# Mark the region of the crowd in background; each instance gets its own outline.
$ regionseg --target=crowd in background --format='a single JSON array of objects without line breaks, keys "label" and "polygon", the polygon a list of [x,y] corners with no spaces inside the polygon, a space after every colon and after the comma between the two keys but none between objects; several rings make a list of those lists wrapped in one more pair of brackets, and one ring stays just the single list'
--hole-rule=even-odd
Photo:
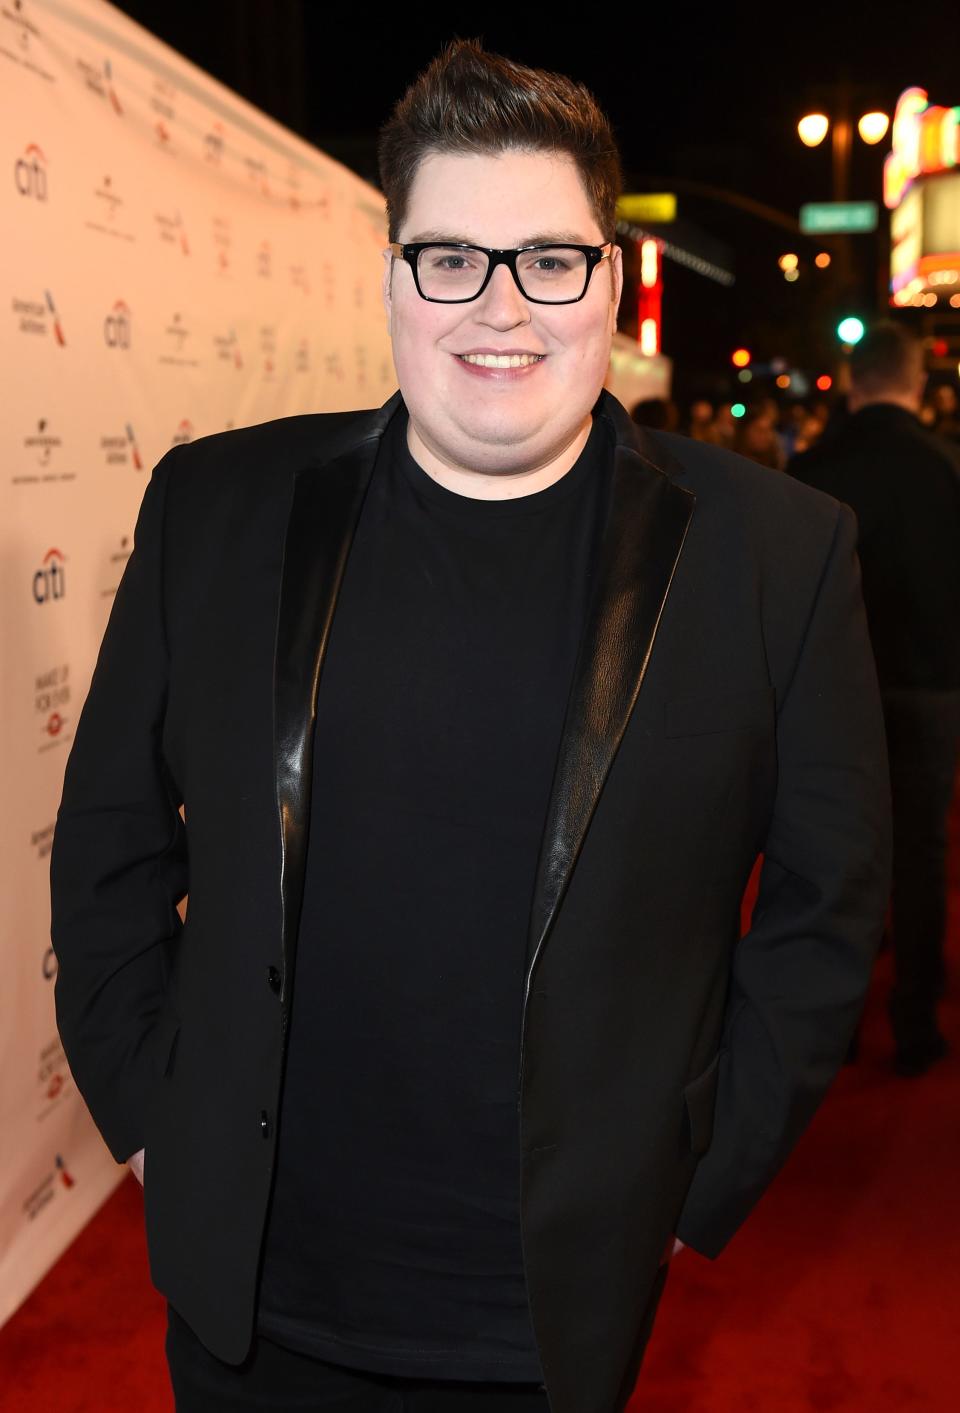
[{"label": "crowd in background", "polygon": [[845,502],[856,514],[863,595],[884,710],[893,810],[893,888],[887,935],[893,949],[895,980],[887,1005],[895,1044],[895,1070],[904,1077],[918,1077],[947,1053],[948,1043],[938,1023],[938,1004],[948,986],[944,947],[946,920],[946,819],[954,786],[960,740],[960,421],[956,383],[926,374],[924,343],[901,325],[883,321],[874,326],[852,352],[844,372],[845,393],[782,404],[770,396],[756,397],[750,405],[715,405],[704,398],[691,402],[683,419],[674,403],[657,399],[639,403],[631,412],[636,422],[728,448]]},{"label": "crowd in background", "polygon": [[[846,415],[846,399],[820,396],[807,401],[781,402],[769,395],[747,405],[742,417],[735,417],[728,402],[716,403],[702,397],[689,403],[683,416],[676,402],[653,398],[639,402],[631,409],[634,421],[650,428],[682,433],[694,439],[730,449],[772,469],[784,470],[792,456],[813,448],[826,433],[833,431]],[[922,425],[960,447],[960,399],[954,382],[940,381],[928,384],[919,414]]]}]

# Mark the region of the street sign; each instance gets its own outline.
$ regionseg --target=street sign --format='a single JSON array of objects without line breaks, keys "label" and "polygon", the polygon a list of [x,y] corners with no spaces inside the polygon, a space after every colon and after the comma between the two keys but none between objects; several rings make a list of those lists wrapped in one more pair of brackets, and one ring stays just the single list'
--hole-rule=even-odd
[{"label": "street sign", "polygon": [[676,218],[677,208],[677,196],[671,193],[622,194],[617,203],[617,216],[626,221],[639,223],[664,224],[673,222]]},{"label": "street sign", "polygon": [[869,201],[853,202],[812,203],[801,206],[799,218],[801,230],[809,234],[847,233],[866,233],[875,231],[878,223],[878,203]]}]

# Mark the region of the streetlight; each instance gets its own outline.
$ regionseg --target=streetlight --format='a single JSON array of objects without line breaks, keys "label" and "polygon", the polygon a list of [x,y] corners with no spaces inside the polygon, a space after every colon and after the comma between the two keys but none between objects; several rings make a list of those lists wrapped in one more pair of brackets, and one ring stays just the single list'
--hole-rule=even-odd
[{"label": "streetlight", "polygon": [[805,116],[798,123],[798,133],[803,143],[810,147],[818,146],[824,139],[829,129],[829,118],[823,113],[813,113]]},{"label": "streetlight", "polygon": [[[849,198],[850,175],[854,127],[850,86],[841,82],[833,91],[833,115],[817,112],[806,114],[797,125],[800,138],[808,147],[819,146],[830,132],[832,151],[832,202],[838,205],[845,204]],[[836,246],[836,288],[847,297],[855,289],[856,283],[849,235],[842,235]],[[889,127],[889,115],[877,110],[870,110],[862,113],[855,126],[864,144],[874,146],[881,142]],[[825,269],[830,262],[817,257],[817,268]]]},{"label": "streetlight", "polygon": [[[801,141],[808,147],[819,146],[827,136],[828,131],[832,131],[833,183],[833,201],[841,202],[847,199],[853,124],[846,111],[846,104],[841,100],[841,112],[833,121],[824,113],[809,113],[799,121],[797,128]],[[857,125],[861,139],[869,145],[875,145],[884,139],[889,126],[889,116],[879,111],[871,111],[861,115]]]},{"label": "streetlight", "polygon": [[882,141],[888,131],[890,122],[888,115],[879,111],[872,111],[861,116],[858,123],[858,131],[862,140],[869,145],[875,145]]}]

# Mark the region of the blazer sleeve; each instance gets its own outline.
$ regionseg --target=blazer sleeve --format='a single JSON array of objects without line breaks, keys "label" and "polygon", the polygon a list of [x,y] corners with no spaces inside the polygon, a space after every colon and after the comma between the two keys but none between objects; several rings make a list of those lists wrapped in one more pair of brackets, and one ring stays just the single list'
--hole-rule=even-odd
[{"label": "blazer sleeve", "polygon": [[860,588],[855,516],[840,505],[835,530],[794,669],[777,713],[778,787],[764,848],[759,893],[750,929],[735,948],[725,1017],[712,1141],[697,1167],[676,1227],[678,1237],[706,1256],[716,1256],[746,1217],[786,1159],[842,1064],[865,998],[889,894],[891,857],[889,781],[881,703]]},{"label": "blazer sleeve", "polygon": [[139,511],[132,552],[119,585],[66,768],[51,857],[51,939],[58,963],[55,991],[57,1024],[73,1077],[111,1153],[119,1163],[144,1146],[143,1121],[146,1102],[158,1072],[152,1050],[154,1024],[163,1003],[168,962],[164,947],[174,943],[182,927],[176,905],[187,893],[186,834],[179,810],[180,794],[163,757],[162,740],[168,681],[168,656],[163,607],[164,521],[168,482],[178,448],[167,454],[154,470]]}]

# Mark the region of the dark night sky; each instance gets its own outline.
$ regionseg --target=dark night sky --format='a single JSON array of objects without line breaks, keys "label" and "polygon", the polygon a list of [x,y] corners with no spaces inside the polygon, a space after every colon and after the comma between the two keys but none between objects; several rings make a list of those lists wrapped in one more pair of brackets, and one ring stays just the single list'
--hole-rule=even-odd
[{"label": "dark night sky", "polygon": [[[130,0],[119,7],[205,69],[373,181],[376,130],[405,86],[449,38],[468,35],[522,62],[566,72],[589,85],[614,120],[630,188],[669,189],[671,176],[733,190],[796,216],[800,202],[831,199],[830,142],[811,152],[796,139],[796,120],[812,107],[836,108],[838,84],[847,83],[857,113],[877,106],[891,113],[899,92],[913,83],[927,88],[932,102],[960,104],[960,23],[954,6],[835,3],[727,6],[552,4],[436,6],[394,3],[380,20],[363,4],[333,7],[321,0],[232,0],[207,4],[177,0]],[[792,247],[810,258],[818,247],[749,216],[680,191],[680,214],[732,248],[738,284],[730,291],[668,264],[664,322],[665,351],[691,372],[725,368],[728,350],[746,340],[765,355],[781,354],[811,369],[830,358],[834,306],[828,277],[811,274],[787,286],[776,265],[778,254]],[[850,198],[878,199],[883,148],[868,149],[855,138]],[[875,241],[855,236],[854,261],[861,274],[860,305],[868,315],[876,304]]]}]

